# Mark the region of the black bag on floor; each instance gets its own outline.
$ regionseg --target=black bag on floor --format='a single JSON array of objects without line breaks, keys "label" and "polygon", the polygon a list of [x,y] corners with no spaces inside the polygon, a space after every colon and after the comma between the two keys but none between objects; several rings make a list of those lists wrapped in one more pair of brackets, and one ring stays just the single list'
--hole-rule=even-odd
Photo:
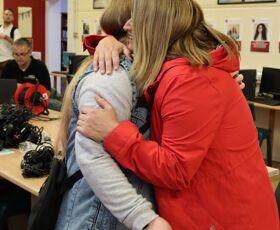
[{"label": "black bag on floor", "polygon": [[83,176],[80,170],[75,173],[71,176],[67,178],[67,169],[64,160],[54,158],[51,166],[50,173],[44,184],[40,190],[38,199],[32,208],[30,214],[28,222],[28,230],[53,230],[55,227],[62,199],[64,193],[72,187],[76,181],[83,177]]}]

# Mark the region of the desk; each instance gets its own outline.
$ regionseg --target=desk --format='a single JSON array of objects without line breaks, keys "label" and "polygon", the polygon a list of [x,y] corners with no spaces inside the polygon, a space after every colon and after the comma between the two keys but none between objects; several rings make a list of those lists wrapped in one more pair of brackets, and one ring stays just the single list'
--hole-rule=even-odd
[{"label": "desk", "polygon": [[280,174],[279,169],[270,167],[267,166],[268,173],[270,178],[270,181],[272,185],[273,189],[273,191],[275,191],[277,186],[280,181]]},{"label": "desk", "polygon": [[271,145],[273,149],[273,140],[275,127],[276,111],[280,111],[280,106],[272,106],[264,104],[253,102],[255,106],[256,107],[266,109],[270,110],[269,111],[269,125],[268,123],[269,128],[271,131]]},{"label": "desk", "polygon": [[[0,177],[1,177],[13,183],[34,195],[38,196],[39,191],[46,178],[47,177],[37,178],[24,178],[22,175],[20,165],[23,157],[23,153],[22,153],[17,149],[12,149],[16,152],[6,155],[0,155]],[[45,121],[38,121],[32,120],[29,122],[40,127],[44,127],[44,131],[48,133],[52,138],[54,138],[58,129],[59,120]],[[49,118],[58,118],[60,115],[60,113],[55,111],[50,110]]]},{"label": "desk", "polygon": [[57,82],[58,78],[65,78],[67,83],[67,71],[54,71],[50,73],[50,76],[53,77],[53,84],[54,82],[53,88],[57,90]]},{"label": "desk", "polygon": [[[40,189],[46,178],[47,177],[37,178],[24,178],[21,173],[20,164],[23,157],[23,153],[21,153],[18,149],[14,149],[16,152],[8,155],[0,155],[0,177],[6,179],[36,196],[38,196]],[[53,138],[54,138],[57,132],[58,127],[59,123],[59,120],[47,121],[42,121],[32,120],[30,121],[33,125],[42,126],[47,133]],[[279,170],[271,167],[267,167],[268,172],[273,188],[275,189],[280,179]],[[50,110],[49,118],[57,118],[60,116],[60,112]]]}]

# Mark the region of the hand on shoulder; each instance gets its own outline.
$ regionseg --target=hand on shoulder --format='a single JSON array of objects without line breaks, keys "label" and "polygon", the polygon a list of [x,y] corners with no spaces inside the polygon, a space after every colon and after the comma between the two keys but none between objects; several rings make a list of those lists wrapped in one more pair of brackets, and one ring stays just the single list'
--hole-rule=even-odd
[{"label": "hand on shoulder", "polygon": [[125,55],[131,60],[131,54],[127,47],[122,43],[112,36],[108,36],[108,37],[102,39],[99,43],[94,54],[93,62],[94,70],[95,71],[101,70],[99,71],[102,73],[111,74],[113,69],[113,67],[116,71],[119,67],[120,58],[120,54],[124,54]]}]

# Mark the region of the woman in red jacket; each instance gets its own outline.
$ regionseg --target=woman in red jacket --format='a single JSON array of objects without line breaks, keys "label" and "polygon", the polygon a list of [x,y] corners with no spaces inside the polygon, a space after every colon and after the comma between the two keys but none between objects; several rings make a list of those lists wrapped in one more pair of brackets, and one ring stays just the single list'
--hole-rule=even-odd
[{"label": "woman in red jacket", "polygon": [[[144,140],[135,126],[129,121],[119,123],[111,106],[101,98],[96,98],[103,109],[83,108],[77,130],[97,141],[102,141],[109,153],[124,167],[130,169],[154,186],[160,215],[170,223],[175,230],[202,230],[206,229],[241,230],[262,229],[279,230],[278,213],[274,196],[263,159],[258,145],[257,132],[246,101],[238,86],[228,73],[239,69],[236,45],[231,39],[208,26],[205,22],[202,10],[194,0],[136,0],[134,4],[132,19],[126,26],[129,36],[133,38],[134,58],[132,73],[140,90],[151,107],[151,141]],[[156,92],[150,101],[149,92]]]}]

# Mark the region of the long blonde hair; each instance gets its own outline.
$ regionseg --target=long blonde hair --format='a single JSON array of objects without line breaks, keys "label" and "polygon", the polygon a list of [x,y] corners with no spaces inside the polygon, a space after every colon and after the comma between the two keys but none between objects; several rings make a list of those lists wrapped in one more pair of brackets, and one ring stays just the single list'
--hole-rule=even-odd
[{"label": "long blonde hair", "polygon": [[[72,108],[72,94],[75,87],[88,66],[92,63],[93,57],[90,56],[84,60],[68,86],[64,95],[62,110],[62,114],[60,123],[59,132],[56,138],[54,146],[56,155],[61,151],[61,155],[64,156],[66,151],[68,135],[68,127],[70,119]],[[106,8],[100,20],[100,24],[102,28],[105,32],[114,36],[119,39],[123,39],[126,34],[123,28],[125,23],[131,16],[131,4],[132,4],[131,0],[112,0]]]},{"label": "long blonde hair", "polygon": [[134,51],[135,55],[131,73],[136,82],[141,94],[155,80],[159,72],[164,61],[180,57],[184,57],[194,66],[211,65],[211,59],[208,53],[219,45],[223,45],[231,58],[234,53],[238,53],[236,44],[234,40],[208,26],[204,19],[204,16],[201,7],[193,0],[134,0],[132,17],[133,21],[134,47]]}]

